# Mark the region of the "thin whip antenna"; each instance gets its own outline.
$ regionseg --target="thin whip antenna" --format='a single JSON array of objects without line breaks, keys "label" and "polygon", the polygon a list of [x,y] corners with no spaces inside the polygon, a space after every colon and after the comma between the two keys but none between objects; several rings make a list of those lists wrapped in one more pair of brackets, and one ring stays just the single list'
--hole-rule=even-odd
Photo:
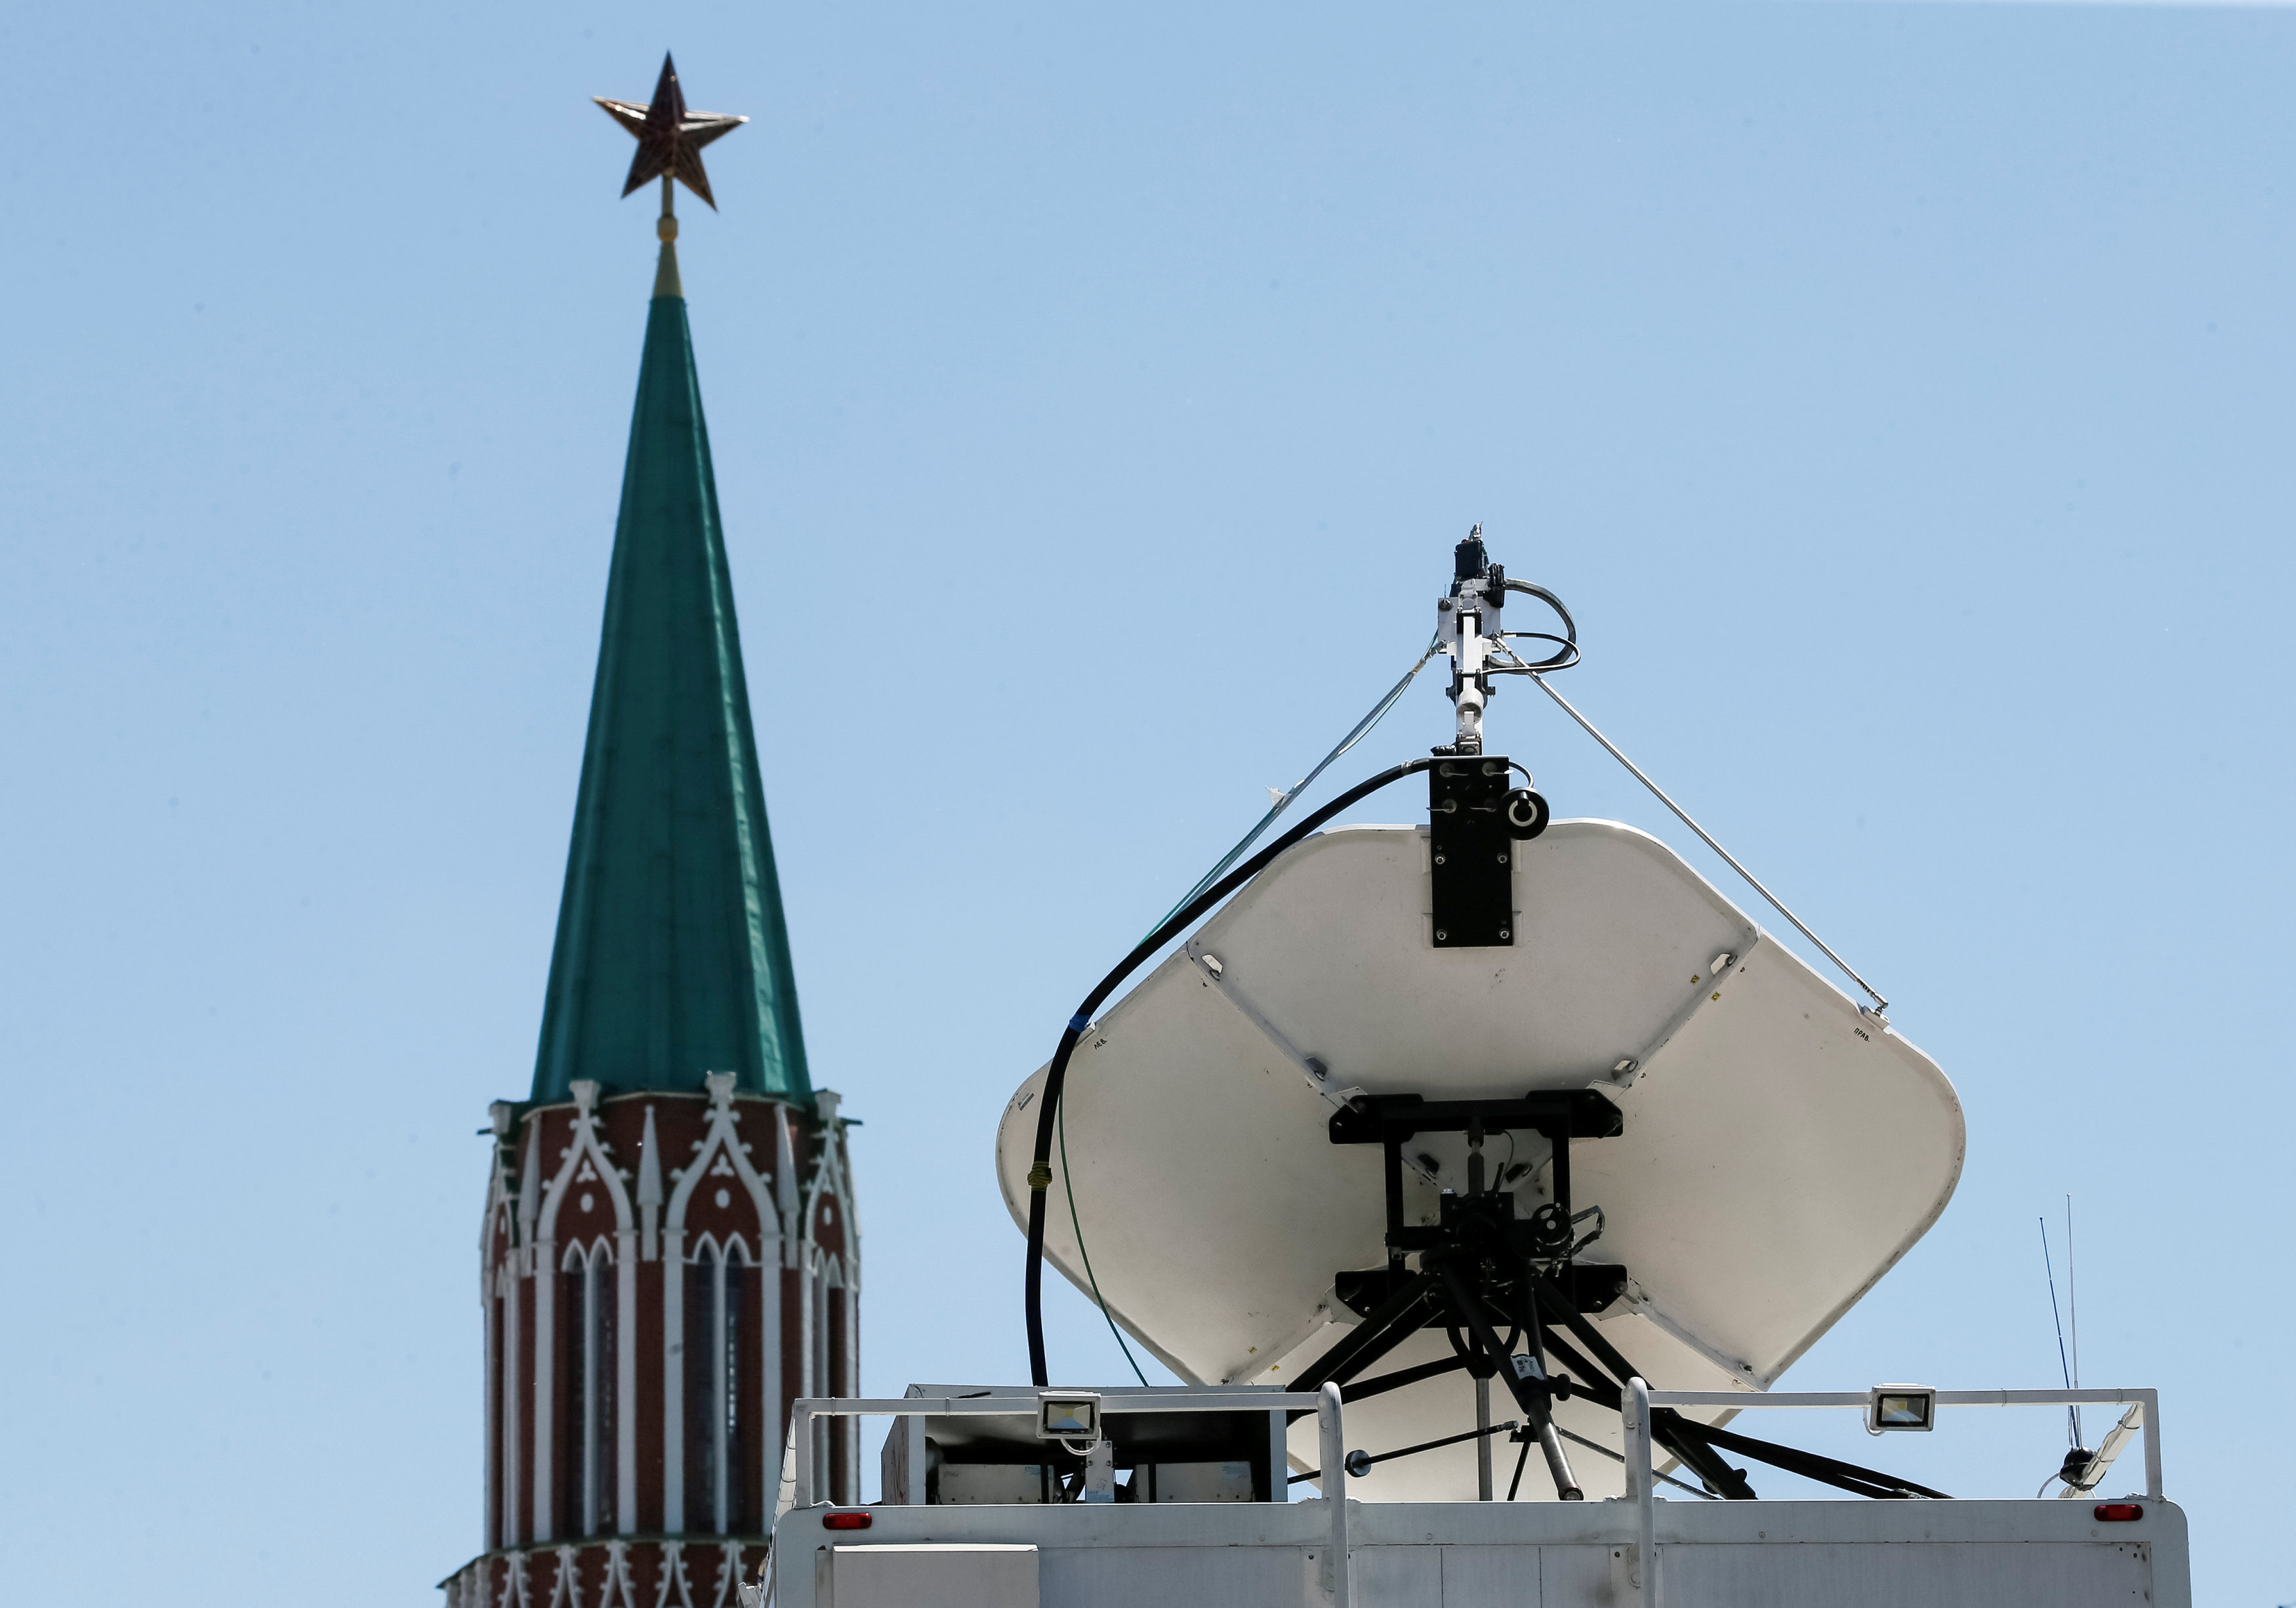
[{"label": "thin whip antenna", "polygon": [[1874,1000],[1877,1013],[1886,1013],[1889,1002],[1773,894],[1677,804],[1657,783],[1595,726],[1542,676],[1533,672],[1531,677],[1568,715],[1626,768],[1778,912]]},{"label": "thin whip antenna", "polygon": [[[2054,1282],[2054,1275],[2046,1235],[2046,1217],[2037,1218],[2039,1223],[2053,1313],[2061,1359],[2061,1370],[2068,1390],[2072,1389],[2072,1372],[2067,1351],[2063,1325]],[[2076,1448],[2079,1446],[2077,1408],[2068,1406],[2068,1431],[2070,1442]]]},{"label": "thin whip antenna", "polygon": [[[2072,1200],[2069,1192],[2066,1196],[2068,1265],[2068,1292],[2067,1300],[2071,1341],[2071,1389],[2079,1390],[2081,1374],[2079,1342],[2077,1282]],[[2079,1407],[2076,1404],[2073,1407],[2074,1435],[2076,1446],[2082,1444]]]}]

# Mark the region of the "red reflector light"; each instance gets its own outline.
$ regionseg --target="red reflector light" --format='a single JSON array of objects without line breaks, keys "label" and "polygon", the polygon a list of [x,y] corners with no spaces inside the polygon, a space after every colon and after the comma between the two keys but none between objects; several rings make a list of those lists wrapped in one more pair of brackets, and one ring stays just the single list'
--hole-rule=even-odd
[{"label": "red reflector light", "polygon": [[2131,1522],[2142,1520],[2144,1510],[2141,1505],[2133,1503],[2105,1503],[2097,1505],[2093,1509],[2095,1519],[2099,1522]]},{"label": "red reflector light", "polygon": [[824,1515],[823,1522],[824,1529],[833,1530],[857,1530],[868,1529],[873,1522],[873,1515],[865,1512],[831,1512]]}]

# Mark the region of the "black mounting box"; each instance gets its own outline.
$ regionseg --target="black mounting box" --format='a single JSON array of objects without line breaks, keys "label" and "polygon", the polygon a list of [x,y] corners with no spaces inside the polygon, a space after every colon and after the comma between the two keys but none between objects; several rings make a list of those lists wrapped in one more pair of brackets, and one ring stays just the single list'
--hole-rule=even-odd
[{"label": "black mounting box", "polygon": [[1461,756],[1439,759],[1429,771],[1431,824],[1430,852],[1433,943],[1437,948],[1513,947],[1514,924],[1513,862],[1521,845],[1507,831],[1504,812],[1510,766],[1505,756]]}]

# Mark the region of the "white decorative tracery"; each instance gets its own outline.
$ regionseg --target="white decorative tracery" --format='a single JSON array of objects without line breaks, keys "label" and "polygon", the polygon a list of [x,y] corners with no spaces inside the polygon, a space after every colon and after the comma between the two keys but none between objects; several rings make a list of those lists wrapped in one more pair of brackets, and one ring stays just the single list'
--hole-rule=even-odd
[{"label": "white decorative tracery", "polygon": [[621,1540],[616,1539],[608,1544],[605,1583],[602,1593],[600,1608],[638,1608],[629,1567],[628,1546]]},{"label": "white decorative tracery", "polygon": [[670,1608],[674,1588],[676,1608],[694,1608],[685,1561],[683,1543],[671,1539],[664,1544],[662,1566],[654,1608]]},{"label": "white decorative tracery", "polygon": [[529,1555],[523,1552],[510,1554],[504,1560],[504,1581],[502,1592],[494,1608],[524,1608],[529,1599]]},{"label": "white decorative tracery", "polygon": [[740,1576],[742,1546],[739,1541],[727,1541],[724,1546],[724,1555],[718,1572],[718,1587],[711,1608],[728,1608],[728,1604],[739,1602],[737,1587]]},{"label": "white decorative tracery", "polygon": [[[733,1103],[735,1073],[713,1071],[703,1079],[710,1101],[704,1132],[688,1165],[672,1171],[677,1182],[669,1198],[663,1235],[665,1478],[665,1522],[681,1530],[692,1524],[685,1488],[685,1280],[688,1259],[684,1243],[686,1218],[695,1191],[706,1176],[737,1178],[751,1200],[762,1240],[778,1240],[783,1236],[773,1206],[770,1181],[758,1172],[737,1128],[743,1114]],[[756,1310],[765,1361],[761,1399],[777,1407],[780,1398],[778,1334],[780,1331],[779,1280],[762,1277]],[[755,1267],[780,1260],[762,1242],[754,1254],[745,1243],[743,1258]],[[777,1127],[783,1125],[779,1112],[767,1103],[758,1103],[750,1109],[764,1111]],[[709,1495],[714,1518],[722,1505],[718,1492]]]},{"label": "white decorative tracery", "polygon": [[[600,1128],[596,1105],[601,1085],[584,1079],[570,1085],[575,1103],[570,1132],[555,1175],[545,1189],[534,1240],[534,1265],[538,1270],[555,1268],[557,1223],[570,1190],[578,1183],[603,1191],[612,1205],[616,1235],[624,1247],[616,1283],[619,1330],[627,1335],[636,1329],[635,1227],[629,1197]],[[552,1436],[554,1423],[554,1278],[535,1278],[535,1387],[533,1533],[536,1539],[552,1540]],[[625,1346],[618,1361],[618,1440],[620,1447],[619,1529],[635,1530],[635,1348]],[[537,1136],[532,1152],[538,1161],[540,1117],[530,1118]]]},{"label": "white decorative tracery", "polygon": [[549,1608],[583,1608],[579,1596],[577,1547],[563,1545],[556,1549],[558,1568]]}]

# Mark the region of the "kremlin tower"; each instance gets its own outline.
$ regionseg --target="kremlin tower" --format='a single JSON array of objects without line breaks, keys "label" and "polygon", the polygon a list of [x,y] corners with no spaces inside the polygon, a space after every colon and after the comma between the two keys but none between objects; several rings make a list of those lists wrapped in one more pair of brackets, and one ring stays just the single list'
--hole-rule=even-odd
[{"label": "kremlin tower", "polygon": [[[651,105],[600,102],[640,143],[625,194],[660,180],[660,261],[650,308],[604,610],[603,638],[530,1095],[491,1106],[493,1150],[480,1255],[487,1415],[483,1552],[444,1583],[448,1608],[733,1608],[735,1580],[754,1579],[773,1516],[793,1397],[858,1394],[858,1241],[845,1120],[808,1075],[675,240],[671,182],[711,201],[699,149],[743,120],[688,111],[668,59]],[[859,1499],[859,1448],[848,1424],[822,1423],[815,1454],[841,1502]]]}]

